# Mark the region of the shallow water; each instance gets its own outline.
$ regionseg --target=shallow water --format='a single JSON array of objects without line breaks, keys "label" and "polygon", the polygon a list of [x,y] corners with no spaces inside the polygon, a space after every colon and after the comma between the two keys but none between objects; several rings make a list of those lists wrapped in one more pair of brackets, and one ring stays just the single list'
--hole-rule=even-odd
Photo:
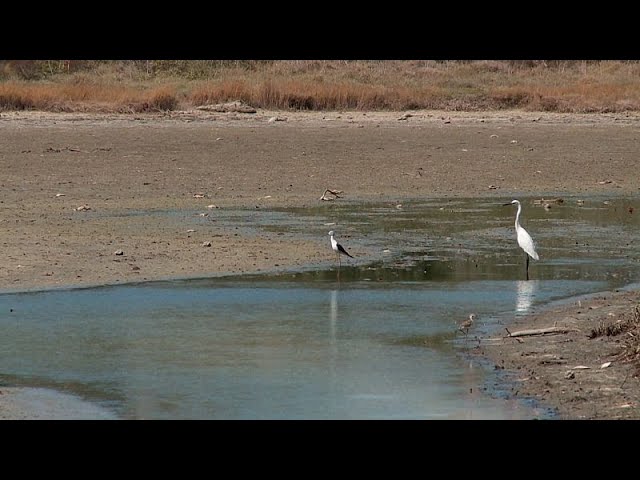
[{"label": "shallow water", "polygon": [[[271,212],[224,212],[229,223],[244,221],[246,229],[278,231],[284,235],[322,235],[334,228],[343,244],[352,251],[367,251],[370,263],[357,258],[342,263],[339,274],[334,264],[279,274],[186,280],[83,289],[2,294],[0,300],[2,339],[0,343],[0,379],[7,383],[48,388],[80,396],[125,419],[463,419],[550,418],[550,412],[541,406],[502,399],[500,393],[487,388],[494,372],[470,361],[464,352],[473,346],[473,335],[490,334],[514,316],[527,314],[544,304],[577,295],[621,287],[638,279],[638,219],[628,208],[637,198],[592,199],[579,206],[576,198],[567,198],[547,211],[525,198],[522,222],[537,242],[541,260],[530,264],[530,280],[524,280],[524,256],[515,243],[513,224],[515,209],[492,200],[460,200],[377,205],[331,204],[314,209]],[[479,317],[467,338],[455,328],[472,311]]]}]

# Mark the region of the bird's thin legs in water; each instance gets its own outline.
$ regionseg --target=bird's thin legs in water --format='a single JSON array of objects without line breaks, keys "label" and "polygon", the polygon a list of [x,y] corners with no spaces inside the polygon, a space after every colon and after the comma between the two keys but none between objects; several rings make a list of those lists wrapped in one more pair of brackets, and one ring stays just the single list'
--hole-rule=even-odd
[{"label": "bird's thin legs in water", "polygon": [[529,278],[529,274],[528,272],[529,264],[529,255],[525,253],[526,261],[526,279],[528,282]]}]

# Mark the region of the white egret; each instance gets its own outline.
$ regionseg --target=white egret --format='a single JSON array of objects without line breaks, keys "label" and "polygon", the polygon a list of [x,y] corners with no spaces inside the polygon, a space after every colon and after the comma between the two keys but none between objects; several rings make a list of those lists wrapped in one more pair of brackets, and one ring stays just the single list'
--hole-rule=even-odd
[{"label": "white egret", "polygon": [[518,245],[524,250],[526,259],[526,279],[529,280],[528,270],[529,266],[529,257],[539,261],[539,256],[535,248],[535,244],[532,238],[526,230],[519,224],[519,219],[522,209],[520,201],[514,199],[510,202],[502,205],[504,206],[513,205],[517,205],[517,211],[515,219],[515,226]]}]

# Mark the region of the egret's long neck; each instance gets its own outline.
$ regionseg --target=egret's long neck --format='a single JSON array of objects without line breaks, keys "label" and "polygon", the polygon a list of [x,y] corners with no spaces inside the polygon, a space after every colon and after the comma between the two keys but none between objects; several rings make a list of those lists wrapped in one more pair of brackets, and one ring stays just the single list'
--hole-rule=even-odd
[{"label": "egret's long neck", "polygon": [[519,217],[521,213],[521,205],[519,202],[517,205],[517,211],[515,219],[515,225],[516,231],[519,227]]}]

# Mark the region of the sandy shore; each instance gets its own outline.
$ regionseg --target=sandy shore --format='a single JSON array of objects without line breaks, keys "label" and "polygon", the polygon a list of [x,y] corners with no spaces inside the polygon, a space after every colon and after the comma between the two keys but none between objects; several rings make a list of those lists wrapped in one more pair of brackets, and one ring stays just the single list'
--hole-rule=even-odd
[{"label": "sandy shore", "polygon": [[[479,197],[513,198],[530,194],[553,196],[576,194],[638,195],[639,148],[637,140],[640,115],[570,115],[522,112],[477,113],[427,112],[366,113],[359,112],[299,113],[259,111],[255,114],[194,111],[157,115],[107,115],[28,112],[0,114],[1,236],[5,260],[0,275],[0,290],[11,291],[132,282],[168,278],[250,273],[327,265],[333,260],[324,235],[314,240],[284,237],[275,233],[253,233],[215,218],[230,208],[252,208],[258,216],[272,207],[317,206],[326,187],[344,191],[343,201],[402,200],[410,198]],[[563,418],[617,418],[638,416],[639,382],[625,367],[610,366],[598,377],[588,378],[611,354],[611,345],[604,341],[592,342],[583,333],[588,326],[630,309],[638,297],[628,292],[593,300],[587,320],[585,306],[571,305],[524,319],[515,328],[552,324],[559,316],[576,318],[581,330],[554,339],[562,350],[560,362],[532,367],[533,355],[555,355],[550,343],[533,337],[520,341],[486,342],[481,351],[501,367],[520,373],[524,367],[534,370],[521,378],[517,395],[533,396],[557,406]],[[570,398],[552,392],[569,390],[557,375],[565,375],[570,364],[588,361],[578,356],[586,347],[601,346],[589,357],[591,370],[576,372],[570,383],[579,387]],[[19,397],[0,394],[0,418],[12,418],[6,399]],[[15,418],[42,418],[42,413],[23,412]],[[601,406],[595,409],[595,398],[609,388]],[[156,212],[174,211],[178,215],[152,215]],[[364,262],[368,252],[359,252]],[[611,376],[611,385],[601,382]]]},{"label": "sandy shore", "polygon": [[64,393],[42,388],[8,387],[0,387],[0,420],[117,420],[116,415],[78,397]]}]

